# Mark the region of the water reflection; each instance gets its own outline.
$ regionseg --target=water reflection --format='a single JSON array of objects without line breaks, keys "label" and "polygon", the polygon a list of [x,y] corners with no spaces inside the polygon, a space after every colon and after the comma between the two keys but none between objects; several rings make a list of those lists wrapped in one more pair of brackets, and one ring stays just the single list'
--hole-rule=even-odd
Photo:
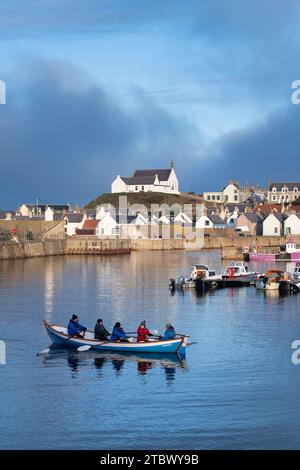
[{"label": "water reflection", "polygon": [[126,372],[126,366],[136,363],[136,371],[138,375],[145,376],[153,369],[159,367],[164,370],[167,384],[169,385],[173,383],[176,377],[176,373],[177,369],[187,370],[186,360],[182,359],[174,354],[165,354],[163,355],[147,353],[137,355],[125,353],[113,353],[94,351],[90,351],[82,353],[62,347],[51,350],[49,354],[43,358],[44,364],[47,365],[56,361],[61,363],[62,359],[66,359],[69,368],[71,372],[72,377],[76,378],[82,368],[84,369],[92,364],[97,372],[98,379],[103,377],[105,367],[111,365],[114,372],[117,377]]}]

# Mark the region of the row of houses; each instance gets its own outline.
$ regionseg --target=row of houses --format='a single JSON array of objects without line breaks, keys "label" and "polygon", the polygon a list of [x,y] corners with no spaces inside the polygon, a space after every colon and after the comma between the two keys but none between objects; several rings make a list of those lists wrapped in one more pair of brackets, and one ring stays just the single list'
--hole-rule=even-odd
[{"label": "row of houses", "polygon": [[[261,204],[253,206],[244,203],[238,204],[229,203],[221,206],[199,205],[195,214],[188,214],[181,212],[172,215],[162,212],[158,214],[137,213],[133,214],[116,214],[114,208],[108,204],[100,206],[92,210],[71,209],[69,205],[54,206],[48,205],[38,207],[23,204],[14,214],[10,214],[13,220],[32,220],[63,221],[67,236],[80,235],[94,235],[100,237],[106,237],[125,236],[129,231],[134,239],[144,236],[149,226],[161,226],[171,225],[181,227],[193,227],[201,229],[224,229],[229,228],[252,235],[275,236],[300,234],[300,206],[292,206],[288,209],[285,205],[275,204]],[[7,218],[4,211],[0,218]],[[36,213],[41,214],[36,217]]]}]

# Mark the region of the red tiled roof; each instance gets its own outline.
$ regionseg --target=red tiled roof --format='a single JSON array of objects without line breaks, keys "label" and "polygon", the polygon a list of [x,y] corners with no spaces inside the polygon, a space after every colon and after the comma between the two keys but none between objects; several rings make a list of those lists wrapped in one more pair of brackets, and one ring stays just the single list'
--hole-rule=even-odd
[{"label": "red tiled roof", "polygon": [[282,205],[280,204],[258,204],[254,209],[255,212],[261,212],[265,214],[266,215],[271,214],[269,213],[274,212],[281,213],[282,207]]},{"label": "red tiled roof", "polygon": [[96,229],[99,222],[99,220],[98,220],[90,219],[92,220],[87,220],[84,222],[83,229]]}]

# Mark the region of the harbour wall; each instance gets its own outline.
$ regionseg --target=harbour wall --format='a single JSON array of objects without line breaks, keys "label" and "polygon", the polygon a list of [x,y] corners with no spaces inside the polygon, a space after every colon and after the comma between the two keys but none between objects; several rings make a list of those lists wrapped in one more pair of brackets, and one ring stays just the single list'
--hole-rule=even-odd
[{"label": "harbour wall", "polygon": [[[115,239],[100,239],[95,236],[80,236],[66,237],[63,223],[39,221],[0,221],[0,227],[11,230],[17,228],[17,237],[10,241],[0,241],[0,259],[8,259],[25,258],[41,256],[82,254],[89,254],[93,255],[130,253],[131,250],[138,251],[187,250],[203,250],[219,249],[223,259],[243,259],[243,252],[245,247],[252,248],[253,246],[264,251],[276,250],[287,242],[285,237],[240,236],[231,229],[226,229],[212,230],[197,233],[196,241],[192,242],[182,238],[125,240]],[[25,242],[26,234],[29,230],[33,233],[35,241]],[[292,236],[295,243],[300,245],[300,236]]]},{"label": "harbour wall", "polygon": [[0,242],[0,260],[10,259],[27,258],[38,257],[42,256],[65,255],[65,245],[64,240],[51,240],[53,241],[34,242],[22,243],[14,241]]},{"label": "harbour wall", "polygon": [[66,236],[64,226],[64,222],[37,220],[29,221],[31,220],[0,220],[0,228],[4,230],[10,230],[12,233],[15,228],[16,232],[16,237],[18,241],[22,243],[26,240],[26,236],[29,231],[32,233],[35,242],[46,240],[44,239],[57,240],[64,240]]},{"label": "harbour wall", "polygon": [[[287,240],[286,237],[258,236],[256,237],[249,237],[227,238],[211,238],[205,240],[205,249],[215,249],[219,248],[221,251],[221,255],[222,259],[230,259],[243,260],[243,253],[245,248],[253,249],[253,247],[264,252],[274,252],[278,251],[280,247],[285,245]],[[300,236],[293,235],[293,241],[298,245],[300,245]]]}]

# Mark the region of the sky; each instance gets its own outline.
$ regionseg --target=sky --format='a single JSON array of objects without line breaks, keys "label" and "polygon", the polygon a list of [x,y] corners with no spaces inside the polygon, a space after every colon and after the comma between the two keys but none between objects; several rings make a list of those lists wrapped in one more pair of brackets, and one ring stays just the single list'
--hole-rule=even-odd
[{"label": "sky", "polygon": [[299,62],[300,52],[300,3],[296,0],[209,0],[88,0],[0,0],[0,79],[6,83],[6,105],[0,105],[0,164],[1,172],[0,209],[13,209],[24,202],[59,203],[84,204],[103,192],[109,192],[111,183],[117,174],[130,177],[137,168],[167,168],[173,158],[181,190],[197,192],[220,190],[231,179],[267,186],[268,181],[300,181],[300,107],[291,102],[292,82],[300,78]]}]

